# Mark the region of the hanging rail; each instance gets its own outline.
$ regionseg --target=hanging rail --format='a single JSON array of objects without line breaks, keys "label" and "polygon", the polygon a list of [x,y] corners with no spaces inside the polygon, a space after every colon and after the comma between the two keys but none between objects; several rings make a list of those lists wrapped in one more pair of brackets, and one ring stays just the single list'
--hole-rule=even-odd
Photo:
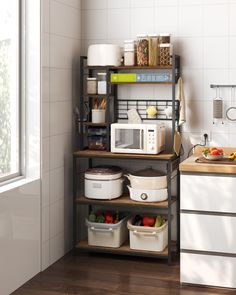
[{"label": "hanging rail", "polygon": [[236,88],[236,85],[234,84],[235,85],[225,84],[210,84],[210,88]]}]

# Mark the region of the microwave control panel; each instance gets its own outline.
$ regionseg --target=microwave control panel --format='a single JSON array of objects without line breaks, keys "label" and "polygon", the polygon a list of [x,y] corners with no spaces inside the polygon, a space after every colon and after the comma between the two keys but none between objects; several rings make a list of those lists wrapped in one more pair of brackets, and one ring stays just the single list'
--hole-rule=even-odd
[{"label": "microwave control panel", "polygon": [[157,140],[157,136],[156,132],[158,131],[154,128],[153,129],[149,128],[148,130],[147,128],[147,153],[156,154],[157,152],[157,143],[156,145]]}]

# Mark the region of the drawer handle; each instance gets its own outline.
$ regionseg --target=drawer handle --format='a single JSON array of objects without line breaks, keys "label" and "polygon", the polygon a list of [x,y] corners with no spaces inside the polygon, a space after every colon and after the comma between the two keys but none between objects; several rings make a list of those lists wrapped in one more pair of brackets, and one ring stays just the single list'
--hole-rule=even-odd
[{"label": "drawer handle", "polygon": [[132,233],[134,233],[134,235],[147,236],[151,237],[156,236],[157,236],[157,233],[155,231],[151,233],[145,232],[140,232],[136,230]]},{"label": "drawer handle", "polygon": [[92,231],[103,232],[113,232],[113,229],[112,228],[104,229],[106,228],[102,229],[104,228],[98,228],[92,227],[90,228]]}]

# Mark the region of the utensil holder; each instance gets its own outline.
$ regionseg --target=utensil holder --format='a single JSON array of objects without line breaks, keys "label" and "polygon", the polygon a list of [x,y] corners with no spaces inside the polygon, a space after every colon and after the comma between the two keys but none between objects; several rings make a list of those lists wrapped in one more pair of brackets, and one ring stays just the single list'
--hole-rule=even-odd
[{"label": "utensil holder", "polygon": [[92,123],[105,123],[105,110],[103,109],[92,109]]}]

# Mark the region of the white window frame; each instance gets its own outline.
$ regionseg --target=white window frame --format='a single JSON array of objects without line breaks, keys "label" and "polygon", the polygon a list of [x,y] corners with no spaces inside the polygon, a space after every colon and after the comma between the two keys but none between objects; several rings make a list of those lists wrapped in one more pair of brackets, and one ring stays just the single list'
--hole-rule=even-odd
[{"label": "white window frame", "polygon": [[24,142],[25,134],[25,89],[26,85],[25,80],[26,82],[25,76],[26,77],[25,71],[26,49],[25,43],[26,39],[26,34],[24,33],[25,23],[25,0],[18,0],[18,38],[17,42],[18,46],[18,54],[17,58],[18,62],[18,75],[17,79],[18,105],[18,170],[16,173],[12,173],[5,176],[0,177],[0,186],[2,186],[15,181],[22,179],[25,175],[25,140]]}]

